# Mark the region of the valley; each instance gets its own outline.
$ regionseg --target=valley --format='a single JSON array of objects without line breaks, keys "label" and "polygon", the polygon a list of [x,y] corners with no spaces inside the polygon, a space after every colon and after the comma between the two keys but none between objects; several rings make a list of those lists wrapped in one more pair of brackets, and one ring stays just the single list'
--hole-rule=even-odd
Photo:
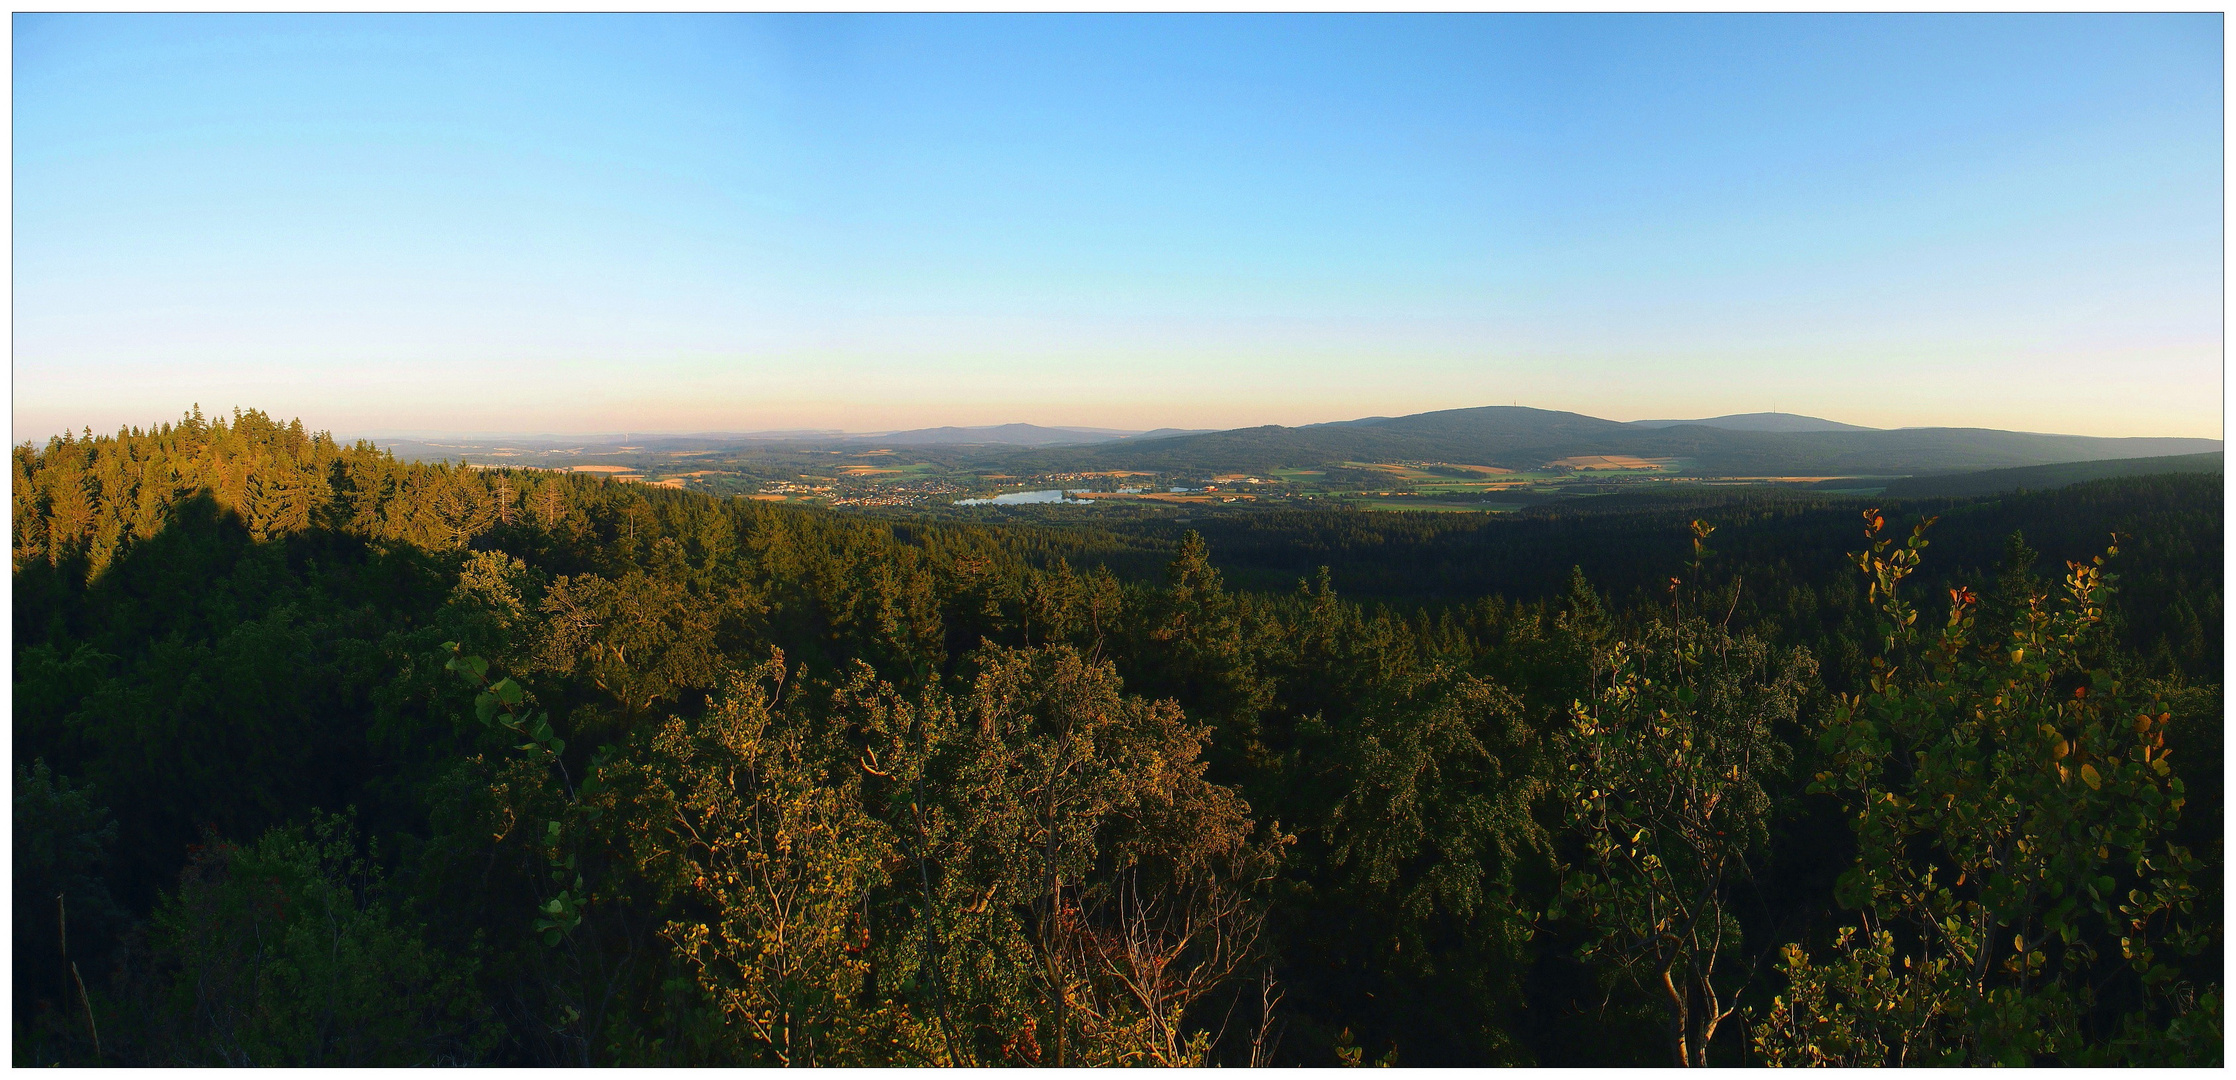
[{"label": "valley", "polygon": [[[1624,424],[1575,414],[1516,407],[1489,407],[1298,427],[1132,433],[1013,424],[986,428],[940,428],[866,436],[825,432],[624,437],[628,439],[382,440],[400,459],[584,474],[714,495],[862,510],[944,514],[1001,512],[1027,505],[1085,512],[1177,513],[1302,508],[1498,513],[1614,494],[1750,488],[1863,495],[1969,473],[2012,468],[2082,467],[2082,478],[2154,471],[2157,457],[2217,456],[2221,443],[2202,439],[2120,439],[1947,428],[1882,431],[1785,414]],[[1077,498],[1032,494],[1073,491]]]}]

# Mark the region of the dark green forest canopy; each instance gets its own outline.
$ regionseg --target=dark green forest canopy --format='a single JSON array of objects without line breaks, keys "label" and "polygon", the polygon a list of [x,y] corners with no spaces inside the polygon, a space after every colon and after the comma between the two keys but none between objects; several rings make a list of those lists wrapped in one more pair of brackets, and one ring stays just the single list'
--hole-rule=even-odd
[{"label": "dark green forest canopy", "polygon": [[2091,480],[2177,473],[2224,473],[2225,454],[2213,452],[2156,457],[2089,461],[1909,477],[1891,482],[1882,491],[1882,498],[1984,495],[2056,488]]},{"label": "dark green forest canopy", "polygon": [[[547,473],[412,464],[251,412],[13,450],[18,1064],[1405,1063],[2218,1062],[2222,483],[2218,474],[2136,476],[1988,498],[1872,502],[1806,491],[1610,496],[1505,516],[1273,511],[1168,519],[968,521],[839,513]],[[1899,1021],[1849,1006],[1900,1000]]]}]

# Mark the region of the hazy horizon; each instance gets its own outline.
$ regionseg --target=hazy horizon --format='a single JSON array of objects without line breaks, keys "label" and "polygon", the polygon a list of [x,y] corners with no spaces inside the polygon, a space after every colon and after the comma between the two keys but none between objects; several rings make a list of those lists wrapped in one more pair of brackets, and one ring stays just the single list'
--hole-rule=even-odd
[{"label": "hazy horizon", "polygon": [[1133,430],[1294,425],[1508,403],[1628,421],[1783,411],[1877,428],[1948,426],[2106,436],[2222,437],[2222,16],[2112,16],[352,16],[18,15],[14,17],[14,442],[252,407],[340,434],[862,432],[1012,423]]},{"label": "hazy horizon", "polygon": [[[441,439],[595,440],[797,436],[858,438],[942,428],[978,429],[1016,425],[1130,436],[1158,430],[1229,430],[1270,425],[1297,427],[1412,414],[1362,414],[1283,423],[1274,421],[1196,428],[1167,424],[1133,428],[1113,428],[1094,425],[1050,423],[1027,419],[963,424],[918,424],[856,429],[828,427],[756,428],[739,427],[677,428],[589,428],[571,430],[375,427],[350,429],[312,422],[310,418],[264,411],[278,421],[303,420],[308,430],[329,432],[342,441],[396,439],[422,441]],[[2116,438],[2149,438],[2158,437],[2222,439],[2221,433],[2183,436],[2150,432],[2120,435],[2038,429],[1994,429],[2034,434],[2081,435]],[[1724,413],[1683,417],[1669,416],[1595,417],[1623,423],[1652,420],[1700,421],[1749,413]],[[1983,428],[1977,424],[1909,424],[1884,426],[1856,425],[1875,430],[1899,430],[1915,428]],[[26,433],[19,426],[14,441],[39,443],[64,433],[64,427],[41,434]],[[175,423],[186,414],[124,425],[148,431],[163,423]],[[118,426],[67,425],[71,435],[90,427],[95,435],[115,434]],[[205,418],[230,417],[235,410],[201,407]],[[1416,411],[1427,412],[1480,407],[1459,405]],[[1817,416],[1813,419],[1852,423],[1839,417]],[[1751,410],[1755,414],[1779,412],[1800,415],[1780,410]],[[256,406],[242,405],[242,412]]]}]

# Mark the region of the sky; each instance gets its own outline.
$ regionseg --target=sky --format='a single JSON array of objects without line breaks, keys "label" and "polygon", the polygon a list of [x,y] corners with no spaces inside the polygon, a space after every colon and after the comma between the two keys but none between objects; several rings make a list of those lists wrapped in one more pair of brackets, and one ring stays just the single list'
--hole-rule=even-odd
[{"label": "sky", "polygon": [[1019,422],[1135,429],[1295,424],[1500,403],[1563,409],[1619,420],[1783,410],[1873,426],[1953,425],[2086,434],[2220,437],[2223,425],[2223,36],[2221,16],[130,16],[17,14],[12,18],[13,439],[253,407],[339,434],[847,430]]}]

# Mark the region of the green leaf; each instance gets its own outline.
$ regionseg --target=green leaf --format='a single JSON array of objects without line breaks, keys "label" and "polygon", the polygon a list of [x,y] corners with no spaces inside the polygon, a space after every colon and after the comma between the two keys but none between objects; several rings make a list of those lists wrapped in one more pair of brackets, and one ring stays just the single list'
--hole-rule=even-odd
[{"label": "green leaf", "polygon": [[497,682],[490,690],[502,704],[509,705],[519,704],[524,698],[524,690],[512,679],[508,677]]}]

